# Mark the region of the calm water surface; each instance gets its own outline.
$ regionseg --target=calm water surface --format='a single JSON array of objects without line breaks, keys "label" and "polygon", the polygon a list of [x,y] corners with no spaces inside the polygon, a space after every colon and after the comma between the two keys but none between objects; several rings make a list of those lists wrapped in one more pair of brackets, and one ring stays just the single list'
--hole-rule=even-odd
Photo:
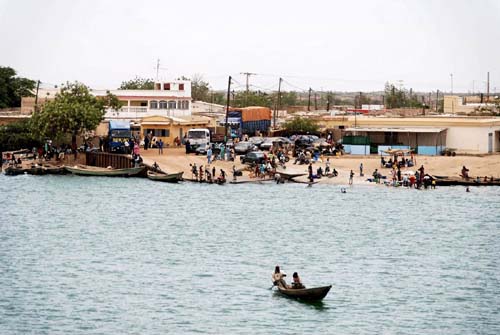
[{"label": "calm water surface", "polygon": [[[142,179],[115,179],[68,176],[25,176],[9,177],[0,174],[0,334],[179,334],[184,333],[251,334],[500,334],[500,188],[473,188],[470,194],[460,187],[423,191],[355,186],[342,195],[339,186],[316,185],[310,189],[301,184],[269,185],[232,185],[164,184]],[[332,292],[319,304],[307,304],[284,298],[270,290],[272,270],[279,263],[288,274],[298,270],[306,286],[333,284]]]}]

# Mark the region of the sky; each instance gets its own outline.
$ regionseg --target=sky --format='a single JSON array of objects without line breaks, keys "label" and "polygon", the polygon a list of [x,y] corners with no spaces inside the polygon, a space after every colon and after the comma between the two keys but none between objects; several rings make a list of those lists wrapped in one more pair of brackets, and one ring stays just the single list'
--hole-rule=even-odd
[{"label": "sky", "polygon": [[123,82],[136,76],[155,79],[157,60],[161,60],[157,78],[164,80],[201,75],[212,89],[226,90],[229,76],[233,76],[232,89],[245,89],[245,72],[256,73],[248,78],[252,89],[277,90],[279,78],[283,78],[282,90],[354,91],[381,91],[387,81],[417,91],[451,91],[452,81],[454,92],[486,91],[487,72],[490,71],[490,91],[500,91],[500,0],[413,0],[275,1],[178,0],[174,1],[48,0],[0,0],[0,65],[13,67],[20,76],[41,80],[44,85],[59,85],[67,81],[80,81],[96,89],[116,89]]}]

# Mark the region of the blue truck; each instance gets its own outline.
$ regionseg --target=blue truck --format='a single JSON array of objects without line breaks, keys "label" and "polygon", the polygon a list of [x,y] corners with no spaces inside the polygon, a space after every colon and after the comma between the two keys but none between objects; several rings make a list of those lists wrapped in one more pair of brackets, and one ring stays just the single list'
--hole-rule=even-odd
[{"label": "blue truck", "polygon": [[125,141],[129,141],[132,137],[131,129],[129,121],[121,120],[109,120],[108,146],[110,152],[121,153],[126,153]]}]

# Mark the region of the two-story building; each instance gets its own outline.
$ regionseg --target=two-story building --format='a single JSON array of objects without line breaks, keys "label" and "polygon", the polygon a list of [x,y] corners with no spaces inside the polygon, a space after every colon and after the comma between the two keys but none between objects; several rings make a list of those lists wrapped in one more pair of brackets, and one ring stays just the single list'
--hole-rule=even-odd
[{"label": "two-story building", "polygon": [[139,121],[141,118],[146,117],[159,115],[165,117],[182,117],[191,115],[191,82],[186,80],[177,80],[175,81],[155,83],[155,90],[92,90],[91,92],[96,96],[106,96],[108,92],[114,94],[123,103],[123,107],[118,110],[108,109],[105,115],[105,120],[116,119],[123,119]]}]

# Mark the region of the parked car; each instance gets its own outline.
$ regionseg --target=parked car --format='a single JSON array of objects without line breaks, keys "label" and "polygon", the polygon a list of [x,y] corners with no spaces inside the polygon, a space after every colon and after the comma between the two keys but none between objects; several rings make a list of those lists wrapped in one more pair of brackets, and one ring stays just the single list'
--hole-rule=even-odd
[{"label": "parked car", "polygon": [[273,141],[277,138],[271,137],[267,137],[269,138],[265,138],[264,140],[259,146],[261,150],[270,150],[270,149],[273,145]]},{"label": "parked car", "polygon": [[255,151],[257,148],[257,146],[250,142],[239,142],[234,145],[234,149],[236,154],[245,154],[251,151]]},{"label": "parked car", "polygon": [[245,155],[240,156],[241,163],[246,164],[260,164],[264,162],[265,162],[265,154],[261,151],[253,151],[251,152],[250,152]]},{"label": "parked car", "polygon": [[257,146],[261,146],[259,145],[264,142],[265,138],[260,136],[253,136],[255,137],[250,137],[248,140],[248,142],[250,142]]}]

